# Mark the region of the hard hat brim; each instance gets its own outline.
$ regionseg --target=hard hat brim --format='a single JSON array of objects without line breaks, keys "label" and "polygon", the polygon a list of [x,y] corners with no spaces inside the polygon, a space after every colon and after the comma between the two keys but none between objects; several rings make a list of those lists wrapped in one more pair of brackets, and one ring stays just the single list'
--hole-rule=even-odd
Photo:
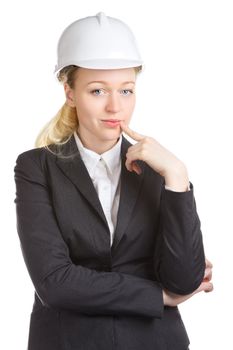
[{"label": "hard hat brim", "polygon": [[56,66],[55,69],[54,73],[56,74],[62,69],[68,66],[72,65],[83,68],[90,69],[96,69],[105,70],[118,69],[131,68],[143,66],[143,61],[141,60],[135,60],[115,59],[97,59],[93,60],[73,61],[63,63],[59,66]]}]

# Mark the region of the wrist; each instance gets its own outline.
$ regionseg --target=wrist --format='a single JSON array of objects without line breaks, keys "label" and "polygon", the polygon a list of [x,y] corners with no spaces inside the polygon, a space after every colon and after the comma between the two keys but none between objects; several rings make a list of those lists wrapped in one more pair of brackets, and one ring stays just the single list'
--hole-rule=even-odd
[{"label": "wrist", "polygon": [[179,192],[183,192],[188,191],[189,187],[189,179],[187,170],[184,164],[182,163],[181,163],[169,170],[165,171],[164,176],[165,182],[165,186],[174,191]]}]

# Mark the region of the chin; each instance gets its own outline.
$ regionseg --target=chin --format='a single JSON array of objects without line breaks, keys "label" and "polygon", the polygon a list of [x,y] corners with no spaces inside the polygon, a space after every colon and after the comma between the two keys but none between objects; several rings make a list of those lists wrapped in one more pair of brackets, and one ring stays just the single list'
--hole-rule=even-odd
[{"label": "chin", "polygon": [[104,139],[107,141],[112,141],[116,140],[120,137],[121,133],[121,131],[119,130],[110,130],[112,131],[105,132],[103,136],[103,140]]},{"label": "chin", "polygon": [[107,142],[111,142],[116,143],[120,136],[121,136],[121,132],[120,131],[117,131],[113,132],[103,133],[105,134],[101,136],[103,137],[101,137],[103,141]]}]

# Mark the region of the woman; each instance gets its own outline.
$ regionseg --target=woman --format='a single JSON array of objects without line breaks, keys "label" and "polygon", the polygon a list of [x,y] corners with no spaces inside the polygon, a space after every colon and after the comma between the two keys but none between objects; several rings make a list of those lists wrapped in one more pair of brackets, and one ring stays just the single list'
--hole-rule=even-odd
[{"label": "woman", "polygon": [[[142,63],[132,32],[122,21],[100,14],[73,22],[63,33],[58,44],[58,58],[56,72],[64,87],[66,102],[58,114],[45,128],[37,139],[37,148],[23,153],[18,157],[15,170],[18,231],[26,265],[35,288],[35,300],[31,316],[28,350],[108,350],[112,349],[125,350],[184,350],[188,348],[189,341],[178,310],[177,305],[200,291],[211,291],[211,264],[205,259],[200,226],[193,195],[193,187],[190,183],[185,165],[155,140],[132,131],[128,126],[134,109],[136,78],[141,69]],[[122,136],[122,131],[136,142],[133,146]]]}]

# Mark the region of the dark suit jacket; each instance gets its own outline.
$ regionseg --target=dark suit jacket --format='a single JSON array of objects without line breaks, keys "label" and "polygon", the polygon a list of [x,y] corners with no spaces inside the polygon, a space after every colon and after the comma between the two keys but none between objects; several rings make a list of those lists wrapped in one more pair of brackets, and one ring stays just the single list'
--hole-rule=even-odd
[{"label": "dark suit jacket", "polygon": [[122,145],[122,159],[121,192],[117,225],[113,244],[110,248],[110,235],[107,223],[97,195],[85,166],[80,156],[73,136],[67,144],[59,148],[53,147],[53,151],[59,152],[59,156],[43,148],[30,150],[20,155],[15,166],[17,222],[17,228],[26,265],[35,288],[35,300],[31,314],[28,350],[183,350],[187,348],[189,341],[177,308],[163,306],[162,287],[176,293],[185,294],[193,292],[202,281],[205,267],[204,254],[199,220],[196,211],[192,187],[190,192],[178,193],[165,190],[162,177],[141,161],[142,172],[140,176],[125,169],[125,154],[130,144],[124,138]]}]

